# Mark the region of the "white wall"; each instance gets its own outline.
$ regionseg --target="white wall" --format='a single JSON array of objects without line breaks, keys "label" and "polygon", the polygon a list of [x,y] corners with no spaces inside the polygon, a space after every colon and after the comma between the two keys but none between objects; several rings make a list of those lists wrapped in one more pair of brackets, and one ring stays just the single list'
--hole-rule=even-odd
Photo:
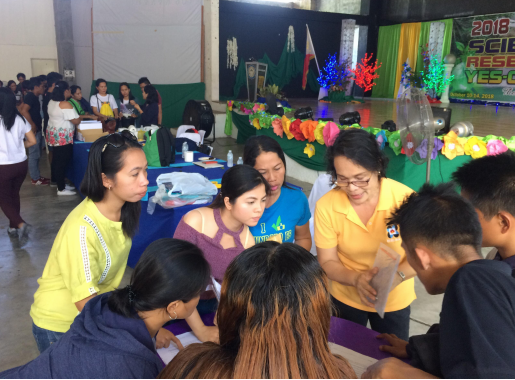
[{"label": "white wall", "polygon": [[57,53],[54,21],[53,0],[0,0],[0,78],[6,86],[6,81],[11,79],[16,80],[16,74],[22,71],[28,78],[32,76],[32,70],[31,59],[57,59]]},{"label": "white wall", "polygon": [[92,59],[91,20],[91,14],[92,0],[71,0],[72,19],[74,43],[75,63],[76,84],[82,88],[82,93],[85,98],[89,100],[92,80]]}]

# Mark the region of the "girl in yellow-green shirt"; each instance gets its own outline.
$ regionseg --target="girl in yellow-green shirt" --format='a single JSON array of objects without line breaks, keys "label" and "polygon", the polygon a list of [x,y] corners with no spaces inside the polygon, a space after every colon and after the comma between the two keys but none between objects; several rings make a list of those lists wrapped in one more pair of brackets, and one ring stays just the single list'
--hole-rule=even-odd
[{"label": "girl in yellow-green shirt", "polygon": [[39,287],[35,294],[30,313],[33,320],[33,333],[40,352],[45,350],[69,329],[71,324],[88,300],[97,295],[114,290],[119,286],[125,270],[133,236],[137,229],[141,207],[140,201],[147,192],[147,160],[141,147],[131,134],[113,134],[99,139],[91,146],[87,169],[80,190],[86,197],[68,216],[59,231],[41,277],[38,281]]}]

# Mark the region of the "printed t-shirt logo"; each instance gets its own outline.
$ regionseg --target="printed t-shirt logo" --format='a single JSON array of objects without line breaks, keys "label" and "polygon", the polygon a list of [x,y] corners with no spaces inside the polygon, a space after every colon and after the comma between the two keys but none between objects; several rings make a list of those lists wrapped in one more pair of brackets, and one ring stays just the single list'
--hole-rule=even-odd
[{"label": "printed t-shirt logo", "polygon": [[278,218],[275,224],[272,225],[272,228],[276,231],[281,231],[285,229],[285,225],[281,223],[281,216],[278,216]]},{"label": "printed t-shirt logo", "polygon": [[396,238],[400,236],[398,226],[393,224],[388,226],[387,227],[387,234],[389,239]]}]

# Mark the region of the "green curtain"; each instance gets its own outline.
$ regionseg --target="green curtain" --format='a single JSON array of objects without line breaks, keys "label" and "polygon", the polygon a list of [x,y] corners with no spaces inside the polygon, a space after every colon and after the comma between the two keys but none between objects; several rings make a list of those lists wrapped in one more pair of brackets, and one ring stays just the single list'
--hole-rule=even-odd
[{"label": "green curtain", "polygon": [[[302,74],[305,54],[303,53],[296,47],[294,52],[287,52],[287,43],[286,41],[279,61],[276,65],[265,53],[262,59],[258,59],[259,62],[268,64],[266,84],[275,84],[281,89],[295,78]],[[242,86],[246,88],[246,74],[245,61],[242,59],[239,64],[233,89],[234,92],[233,99],[237,98]],[[317,81],[317,75],[310,70],[308,72],[308,85],[312,91],[319,92],[320,86]],[[221,99],[226,99],[225,97],[221,97]]]},{"label": "green curtain", "polygon": [[397,62],[401,29],[401,24],[388,26],[383,26],[379,28],[377,56],[378,62],[382,63],[382,65],[378,70],[379,78],[375,79],[375,85],[372,90],[372,97],[379,98],[394,98],[394,93],[396,82]]},{"label": "green curtain", "polygon": [[453,19],[444,19],[446,20],[441,20],[438,22],[443,22],[445,23],[445,27],[443,45],[442,56],[443,58],[450,53],[452,37],[453,23]]},{"label": "green curtain", "polygon": [[421,25],[419,43],[417,64],[415,70],[418,72],[423,71],[424,65],[422,53],[422,49],[423,50],[427,49],[426,45],[428,44],[429,38],[431,22],[422,22]]},{"label": "green curtain", "polygon": [[[161,95],[163,112],[162,125],[170,128],[178,128],[182,123],[182,115],[187,101],[192,100],[205,100],[205,83],[192,83],[189,84],[153,85]],[[144,103],[141,90],[137,83],[130,83],[131,93],[138,99],[140,103]],[[119,82],[107,82],[108,92],[118,99],[119,93]],[[95,94],[96,90],[95,85],[95,81],[93,81],[91,87],[91,94]]]}]

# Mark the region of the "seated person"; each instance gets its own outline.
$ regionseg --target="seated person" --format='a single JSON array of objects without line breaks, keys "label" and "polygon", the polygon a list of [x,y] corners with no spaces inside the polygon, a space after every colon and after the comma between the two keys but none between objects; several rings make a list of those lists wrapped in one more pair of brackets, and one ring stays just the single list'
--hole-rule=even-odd
[{"label": "seated person", "polygon": [[232,261],[226,272],[222,286],[220,304],[216,318],[220,333],[220,344],[210,342],[191,345],[180,351],[161,373],[158,378],[170,379],[177,378],[250,378],[261,379],[284,378],[356,378],[355,373],[345,358],[331,353],[328,345],[331,311],[331,301],[327,285],[327,277],[313,256],[301,246],[290,243],[264,242],[244,251]]},{"label": "seated person", "polygon": [[[444,294],[439,326],[433,326],[427,334],[410,338],[409,343],[389,334],[379,336],[388,340],[392,346],[381,346],[381,350],[389,352],[400,358],[410,358],[412,366],[394,358],[384,359],[370,367],[362,377],[367,378],[431,378],[435,376],[447,378],[515,378],[515,351],[512,346],[515,341],[515,279],[510,266],[501,261],[483,260],[481,256],[481,226],[473,206],[466,200],[458,195],[451,184],[442,184],[436,187],[425,184],[418,194],[412,194],[395,212],[388,222],[399,226],[408,260],[429,294]],[[483,181],[475,172],[476,180]]]},{"label": "seated person", "polygon": [[286,165],[284,153],[277,141],[267,136],[255,136],[248,139],[245,145],[243,156],[243,164],[252,166],[260,172],[270,185],[272,191],[267,199],[266,208],[258,224],[250,229],[257,243],[265,241],[274,236],[279,237],[279,242],[294,242],[307,250],[311,250],[311,234],[309,228],[309,220],[311,216],[307,199],[304,193],[300,190],[289,187],[286,183]]},{"label": "seated person", "polygon": [[72,85],[70,88],[71,94],[71,98],[68,100],[79,115],[92,115],[91,119],[98,119],[93,113],[93,111],[89,103],[82,95],[81,87],[77,85]]},{"label": "seated person", "polygon": [[[161,126],[162,122],[162,99],[159,92],[156,90],[158,98],[158,121],[157,125]],[[144,89],[147,85],[151,85],[151,83],[147,77],[141,77],[138,81],[138,85],[139,85],[142,92],[144,91]]]},{"label": "seated person", "polygon": [[509,151],[495,156],[486,156],[466,163],[453,174],[453,179],[461,189],[461,195],[470,201],[475,208],[482,227],[482,247],[493,247],[497,249],[494,259],[503,261],[510,265],[513,271],[515,268],[515,153]]},{"label": "seated person", "polygon": [[38,357],[25,365],[0,373],[0,378],[155,378],[164,367],[156,351],[153,339],[164,324],[172,320],[187,318],[195,309],[201,292],[209,281],[210,275],[209,266],[200,249],[185,241],[167,238],[158,240],[149,245],[134,268],[130,283],[127,287],[100,295],[87,302],[82,312],[78,314],[68,332]]},{"label": "seated person", "polygon": [[158,125],[158,116],[159,112],[158,103],[158,98],[156,89],[152,85],[148,85],[144,87],[142,92],[145,103],[140,107],[141,115],[141,126],[145,126]]}]

